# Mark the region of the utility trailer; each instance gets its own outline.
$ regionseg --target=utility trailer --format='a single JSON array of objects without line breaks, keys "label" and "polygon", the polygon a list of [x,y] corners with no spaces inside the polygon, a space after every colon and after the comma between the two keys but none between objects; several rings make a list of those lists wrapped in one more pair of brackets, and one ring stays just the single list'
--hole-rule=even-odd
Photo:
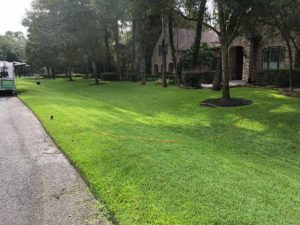
[{"label": "utility trailer", "polygon": [[0,61],[0,92],[5,91],[13,92],[13,94],[16,90],[16,83],[14,69],[14,64],[15,63],[11,62]]}]

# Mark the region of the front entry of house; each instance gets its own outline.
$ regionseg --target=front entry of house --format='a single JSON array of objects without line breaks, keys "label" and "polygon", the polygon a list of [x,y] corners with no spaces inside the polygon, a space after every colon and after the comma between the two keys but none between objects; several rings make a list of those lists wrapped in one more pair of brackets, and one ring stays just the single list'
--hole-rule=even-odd
[{"label": "front entry of house", "polygon": [[230,73],[231,79],[234,80],[243,80],[243,76],[244,58],[244,48],[240,46],[236,46],[238,47],[232,47],[229,52]]}]

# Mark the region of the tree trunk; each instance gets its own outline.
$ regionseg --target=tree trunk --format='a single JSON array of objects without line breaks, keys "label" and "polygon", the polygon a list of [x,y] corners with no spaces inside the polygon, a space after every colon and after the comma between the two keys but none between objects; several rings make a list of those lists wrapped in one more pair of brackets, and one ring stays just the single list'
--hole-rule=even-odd
[{"label": "tree trunk", "polygon": [[72,73],[72,69],[70,66],[68,69],[68,77],[69,81],[73,81]]},{"label": "tree trunk", "polygon": [[165,20],[163,16],[162,18],[162,53],[163,69],[163,78],[162,76],[163,83],[163,87],[167,87],[168,86],[167,81],[167,76],[166,72],[167,74],[166,67],[166,43],[165,45],[166,37],[166,31]]},{"label": "tree trunk", "polygon": [[289,38],[284,32],[283,34],[282,34],[286,43],[288,49],[289,61],[289,88],[291,92],[293,89],[293,54],[291,44]]},{"label": "tree trunk", "polygon": [[48,65],[46,68],[48,78],[51,79],[50,67]]},{"label": "tree trunk", "polygon": [[90,75],[89,66],[89,60],[87,56],[86,58],[85,61],[86,59],[85,65],[86,63],[85,68],[86,66],[86,71],[87,79],[89,79],[89,73]]},{"label": "tree trunk", "polygon": [[229,46],[226,44],[222,43],[222,48],[221,46],[222,54],[222,71],[223,89],[223,98],[226,99],[230,99],[230,92],[229,79],[230,81],[229,74],[229,63],[228,50]]},{"label": "tree trunk", "polygon": [[92,63],[93,73],[95,80],[95,84],[98,85],[100,84],[99,79],[97,67],[97,64],[93,58]]},{"label": "tree trunk", "polygon": [[229,79],[230,81],[229,74],[229,44],[227,39],[226,39],[229,34],[228,33],[226,25],[227,17],[225,11],[227,10],[223,8],[225,7],[224,3],[220,0],[217,0],[218,14],[218,22],[220,26],[220,36],[219,36],[221,44],[222,64],[222,71],[223,91],[223,96],[221,96],[225,99],[230,99],[230,92]]},{"label": "tree trunk", "polygon": [[207,0],[201,0],[201,3],[199,8],[197,17],[198,17],[196,33],[193,49],[193,63],[192,65],[194,70],[197,68],[199,59],[199,54],[201,42],[202,36],[202,30],[203,26],[204,16],[205,13]]},{"label": "tree trunk", "polygon": [[111,56],[110,52],[109,39],[109,33],[106,25],[104,25],[104,34],[105,48],[105,52],[106,64],[104,70],[105,68],[105,72],[110,70],[111,68]]},{"label": "tree trunk", "polygon": [[55,80],[55,69],[52,67],[48,68],[50,69],[51,79]]},{"label": "tree trunk", "polygon": [[222,79],[222,59],[221,52],[218,52],[216,55],[217,59],[217,63],[216,67],[217,67],[215,76],[213,82],[213,86],[212,90],[216,91],[220,91],[222,88],[222,83],[221,85]]},{"label": "tree trunk", "polygon": [[67,65],[67,76],[69,81],[73,81],[72,74],[72,68],[68,60]]},{"label": "tree trunk", "polygon": [[136,73],[137,75],[136,70],[136,33],[137,27],[136,22],[134,19],[132,22],[132,60],[131,65],[132,77],[132,81],[136,81]]},{"label": "tree trunk", "polygon": [[116,70],[119,77],[121,81],[122,79],[121,69],[120,62],[120,55],[119,44],[120,46],[119,41],[119,27],[118,20],[117,18],[115,22],[114,33],[115,45],[116,61]]},{"label": "tree trunk", "polygon": [[175,71],[176,75],[177,73],[177,63],[176,50],[174,42],[173,24],[173,16],[171,12],[169,15],[168,25],[170,26],[168,26],[169,30],[169,40],[171,52],[172,59],[173,63],[173,67]]},{"label": "tree trunk", "polygon": [[141,61],[141,85],[146,85],[146,71],[145,73],[146,67],[146,60],[144,56],[143,59]]}]

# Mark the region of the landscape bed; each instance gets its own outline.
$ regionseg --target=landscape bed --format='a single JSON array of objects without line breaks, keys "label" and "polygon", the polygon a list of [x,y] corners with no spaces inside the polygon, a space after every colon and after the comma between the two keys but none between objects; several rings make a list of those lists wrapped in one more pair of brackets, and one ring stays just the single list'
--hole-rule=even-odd
[{"label": "landscape bed", "polygon": [[174,87],[162,88],[151,83],[141,87],[138,83],[118,82],[97,86],[88,84],[92,81],[80,80],[71,83],[59,78],[55,81],[41,80],[41,85],[36,85],[36,80],[26,79],[18,79],[19,97],[35,112],[55,141],[82,174],[94,193],[105,206],[108,215],[117,224],[173,224],[300,224],[300,99],[283,96],[278,91],[256,88],[237,88],[232,90],[232,96],[253,101],[252,105],[234,108],[212,108],[200,106],[202,101],[220,97],[221,93],[208,90],[187,90]]}]

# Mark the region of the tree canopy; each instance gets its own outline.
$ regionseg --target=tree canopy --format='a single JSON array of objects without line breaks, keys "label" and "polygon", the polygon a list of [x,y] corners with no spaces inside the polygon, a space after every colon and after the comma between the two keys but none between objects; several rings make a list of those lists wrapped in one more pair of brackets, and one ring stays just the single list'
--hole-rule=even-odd
[{"label": "tree canopy", "polygon": [[5,35],[0,35],[0,60],[7,61],[25,61],[25,48],[26,40],[24,34],[21,32],[13,32],[9,31],[4,34]]}]

